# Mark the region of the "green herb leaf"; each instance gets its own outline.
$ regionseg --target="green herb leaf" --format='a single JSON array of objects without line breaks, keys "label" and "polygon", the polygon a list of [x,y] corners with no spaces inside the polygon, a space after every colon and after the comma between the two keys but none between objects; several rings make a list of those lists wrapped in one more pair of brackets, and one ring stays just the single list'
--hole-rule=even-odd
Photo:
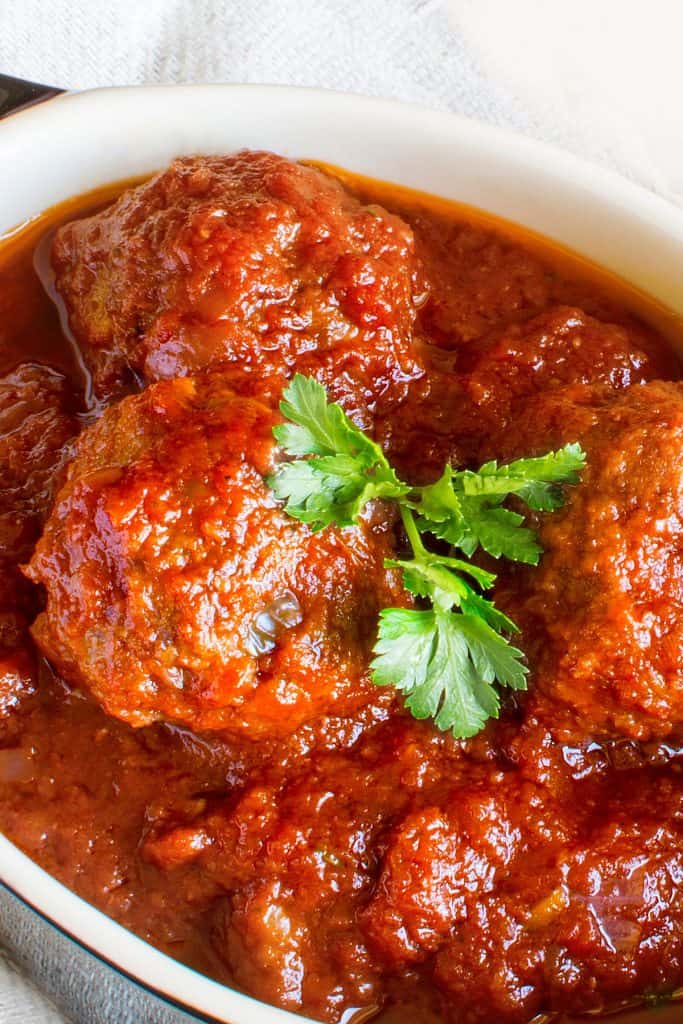
[{"label": "green herb leaf", "polygon": [[419,489],[412,506],[419,514],[418,527],[457,547],[470,557],[480,547],[495,558],[503,557],[529,564],[537,564],[542,551],[533,531],[523,525],[523,515],[500,506],[509,495],[515,495],[535,511],[554,510],[564,503],[564,494],[561,484],[577,483],[579,471],[585,465],[585,454],[577,444],[571,444],[539,458],[523,459],[500,467],[495,461],[484,464],[479,471],[454,471],[448,465],[437,483]]},{"label": "green herb leaf", "polygon": [[489,717],[499,717],[499,697],[493,685],[496,680],[517,689],[524,689],[526,668],[518,661],[523,655],[477,615],[401,609],[386,609],[380,613],[379,635],[371,668],[376,685],[395,685],[406,697],[406,705],[417,719],[433,718],[438,728],[451,731],[460,739],[472,736],[482,729]]},{"label": "green herb leaf", "polygon": [[485,502],[467,498],[463,502],[467,533],[460,545],[468,555],[472,555],[479,546],[495,558],[504,557],[511,560],[537,565],[542,550],[537,540],[534,531],[524,526],[523,516],[511,510],[497,506],[491,507]]},{"label": "green herb leaf", "polygon": [[495,461],[484,464],[478,472],[464,471],[454,474],[454,486],[470,497],[482,495],[504,498],[511,494],[517,495],[532,509],[542,511],[554,510],[563,504],[563,493],[558,485],[578,483],[580,471],[585,467],[585,454],[578,444],[568,444],[561,449],[536,458],[521,459],[500,467]]},{"label": "green herb leaf", "polygon": [[379,446],[354,425],[338,405],[327,402],[325,389],[316,381],[297,374],[284,393],[280,409],[290,422],[274,427],[273,434],[287,454],[293,456],[311,456],[305,463],[283,463],[268,480],[277,497],[287,502],[286,511],[292,516],[309,524],[313,530],[320,530],[333,523],[342,526],[352,526],[366,504],[375,498],[398,498],[410,489],[399,481]]}]

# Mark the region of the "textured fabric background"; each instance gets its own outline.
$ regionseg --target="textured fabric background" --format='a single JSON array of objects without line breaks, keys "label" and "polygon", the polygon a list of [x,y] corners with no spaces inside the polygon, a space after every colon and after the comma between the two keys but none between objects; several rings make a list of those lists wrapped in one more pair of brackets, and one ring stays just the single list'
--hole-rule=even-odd
[{"label": "textured fabric background", "polygon": [[[683,33],[683,5],[677,0],[577,0],[563,5],[537,0],[210,0],[0,0],[0,71],[68,88],[153,82],[211,81],[280,83],[319,86],[404,99],[462,113],[546,139],[612,167],[672,200],[683,203],[683,74],[680,50]],[[33,975],[76,1024],[163,1024],[172,1019],[92,961],[75,955],[72,946],[0,894],[0,943],[23,965],[23,977],[0,956],[0,1024],[61,1024],[65,1018],[23,979]]]}]

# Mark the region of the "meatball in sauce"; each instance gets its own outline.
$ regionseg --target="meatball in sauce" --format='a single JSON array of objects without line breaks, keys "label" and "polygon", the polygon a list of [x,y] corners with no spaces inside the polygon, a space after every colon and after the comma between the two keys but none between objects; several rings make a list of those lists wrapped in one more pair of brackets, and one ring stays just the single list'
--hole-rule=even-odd
[{"label": "meatball in sauce", "polygon": [[331,178],[274,154],[246,152],[235,156],[180,159],[144,186],[126,193],[102,214],[68,224],[57,233],[53,255],[57,286],[65,300],[72,329],[83,347],[100,394],[116,390],[120,377],[131,370],[145,382],[185,375],[219,364],[238,364],[255,374],[279,372],[285,379],[295,370],[317,375],[346,407],[370,415],[378,405],[391,407],[403,397],[408,383],[422,372],[412,339],[417,310],[426,297],[426,282],[414,253],[414,236],[408,224],[375,204],[363,205]]},{"label": "meatball in sauce", "polygon": [[161,382],[117,403],[81,435],[67,477],[26,573],[45,588],[48,603],[32,629],[39,647],[65,679],[92,691],[108,713],[139,727],[159,719],[183,724],[197,730],[227,728],[255,737],[285,734],[321,712],[348,713],[377,694],[366,675],[379,609],[406,600],[395,571],[383,569],[391,552],[392,522],[384,517],[373,527],[371,516],[358,527],[316,533],[285,514],[264,479],[275,468],[276,446],[271,428],[279,419],[265,403],[236,395],[217,374]]},{"label": "meatball in sauce", "polygon": [[4,734],[16,734],[18,716],[37,688],[37,668],[35,654],[27,643],[28,628],[39,607],[35,592],[20,571],[20,562],[29,557],[39,536],[55,490],[71,451],[70,440],[79,428],[69,402],[67,382],[62,374],[51,368],[31,363],[21,363],[0,378],[0,555],[0,744]]},{"label": "meatball in sauce", "polygon": [[513,447],[526,453],[546,447],[550,435],[581,440],[589,459],[581,486],[569,495],[566,507],[542,523],[539,533],[545,556],[535,573],[519,572],[505,598],[525,630],[525,647],[532,662],[536,687],[575,712],[581,732],[591,735],[607,734],[645,740],[664,737],[683,724],[683,615],[683,386],[667,382],[653,382],[616,394],[605,389],[579,389],[575,402],[571,393],[553,396],[549,424],[542,399],[533,404],[533,421],[520,424]]}]

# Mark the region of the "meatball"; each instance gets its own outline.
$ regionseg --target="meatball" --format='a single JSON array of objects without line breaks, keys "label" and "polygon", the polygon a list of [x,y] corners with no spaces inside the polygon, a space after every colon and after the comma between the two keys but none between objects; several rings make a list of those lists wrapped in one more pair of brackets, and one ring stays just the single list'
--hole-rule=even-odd
[{"label": "meatball", "polygon": [[539,530],[544,553],[538,569],[521,569],[501,591],[500,598],[524,629],[523,645],[531,660],[535,687],[572,715],[584,733],[624,736],[641,740],[665,736],[683,721],[683,401],[683,385],[655,381],[618,394],[606,389],[577,388],[539,399],[521,420],[507,456],[526,454],[567,441],[581,440],[588,457],[581,485],[570,489],[565,508],[543,519]]},{"label": "meatball", "polygon": [[390,551],[392,525],[379,511],[357,527],[314,533],[284,513],[263,477],[273,470],[276,452],[271,430],[278,417],[261,401],[236,395],[218,374],[159,383],[116,404],[82,435],[68,476],[27,571],[30,578],[45,585],[48,606],[32,628],[38,645],[67,681],[91,691],[108,713],[139,727],[158,719],[179,722],[197,730],[225,729],[255,737],[284,735],[321,712],[345,713],[370,701],[377,691],[367,680],[367,665],[379,608],[403,600],[397,574],[383,568]]},{"label": "meatball", "polygon": [[65,225],[56,236],[53,253],[57,285],[65,301],[73,331],[83,347],[100,393],[112,390],[127,367],[146,382],[188,374],[219,363],[237,363],[258,375],[264,370],[290,375],[294,369],[317,374],[352,411],[402,397],[408,381],[420,372],[412,350],[412,330],[418,306],[426,294],[414,253],[413,232],[403,221],[376,206],[364,207],[337,182],[319,171],[266,152],[242,152],[232,156],[182,158],[147,183],[129,191],[102,213]]},{"label": "meatball", "polygon": [[531,859],[491,896],[481,901],[469,919],[441,946],[435,961],[435,981],[444,990],[448,1005],[462,1007],[462,1014],[453,1014],[457,1021],[486,1024],[493,1019],[508,1024],[524,1024],[544,1012],[585,1013],[615,1009],[645,993],[666,995],[679,986],[683,977],[683,934],[679,878],[683,869],[683,839],[680,826],[683,793],[676,777],[641,772],[627,777],[617,789],[614,777],[595,795],[597,815],[571,836]]},{"label": "meatball", "polygon": [[[396,824],[387,840],[387,847],[375,893],[361,915],[361,921],[377,952],[392,965],[399,967],[423,960],[440,946],[455,926],[468,918],[473,892],[479,898],[491,891],[499,873],[510,864],[521,842],[521,833],[509,810],[507,794],[497,794],[491,790],[490,779],[450,795],[444,806],[430,806],[411,813]],[[514,797],[520,806],[524,803],[521,794],[515,791]],[[507,784],[502,775],[498,782]]]},{"label": "meatball", "polygon": [[70,448],[69,442],[78,427],[67,407],[65,381],[61,375],[47,367],[30,364],[22,364],[0,378],[0,744],[16,730],[18,717],[36,688],[36,667],[27,630],[37,606],[35,590],[21,574],[18,563],[29,557],[50,504],[55,484]]},{"label": "meatball", "polygon": [[601,322],[574,307],[558,306],[523,324],[513,324],[478,343],[463,347],[458,351],[457,368],[466,377],[467,387],[473,401],[483,404],[493,401],[512,400],[516,397],[571,384],[588,383],[604,383],[621,390],[671,372],[673,368],[671,359],[653,348],[655,338],[643,328]]},{"label": "meatball", "polygon": [[[69,411],[65,381],[62,375],[45,366],[26,363],[0,378],[0,513],[3,517],[3,526],[11,517],[18,523],[35,517],[39,519],[45,514],[51,500],[54,483],[69,453],[68,443],[78,426]],[[3,549],[11,545],[3,536]]]},{"label": "meatball", "polygon": [[175,871],[194,862],[221,887],[226,897],[216,908],[215,949],[241,988],[285,1008],[327,1021],[338,1021],[348,1006],[365,1007],[382,1002],[381,967],[370,953],[359,913],[373,892],[386,831],[423,787],[448,785],[461,760],[452,740],[438,736],[426,750],[420,739],[425,724],[394,715],[343,750],[317,751],[288,765],[275,759],[251,777],[242,789],[224,799],[213,794],[214,806],[178,822],[173,808],[168,821],[158,820],[143,842],[143,856],[162,870]]},{"label": "meatball", "polygon": [[673,372],[670,358],[654,350],[652,334],[644,328],[600,322],[574,307],[557,306],[524,323],[509,325],[460,348],[448,356],[430,349],[434,364],[411,389],[410,399],[397,416],[389,414],[376,428],[384,443],[403,470],[410,471],[416,447],[421,451],[420,474],[424,481],[439,477],[446,460],[458,465],[477,465],[504,452],[510,435],[516,440],[519,420],[529,401],[578,384],[604,385],[617,391]]}]

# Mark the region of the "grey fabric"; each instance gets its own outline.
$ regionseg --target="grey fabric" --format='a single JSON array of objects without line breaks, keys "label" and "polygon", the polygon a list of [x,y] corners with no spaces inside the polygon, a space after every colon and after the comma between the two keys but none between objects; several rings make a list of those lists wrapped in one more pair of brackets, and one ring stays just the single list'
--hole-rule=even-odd
[{"label": "grey fabric", "polygon": [[4,1024],[187,1024],[196,1019],[160,1001],[87,952],[40,917],[0,886],[0,946],[11,959],[0,956],[0,1021]]}]

